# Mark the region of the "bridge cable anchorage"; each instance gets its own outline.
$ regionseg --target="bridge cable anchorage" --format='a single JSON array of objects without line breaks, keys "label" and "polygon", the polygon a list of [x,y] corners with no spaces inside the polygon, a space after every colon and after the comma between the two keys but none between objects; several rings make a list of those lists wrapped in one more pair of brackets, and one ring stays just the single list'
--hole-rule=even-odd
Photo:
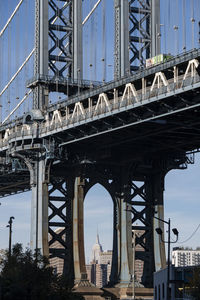
[{"label": "bridge cable anchorage", "polygon": [[9,82],[8,83],[3,89],[0,93],[0,95],[1,97],[3,93],[7,90],[10,85],[14,80],[26,64],[29,60],[33,54],[35,50],[35,48],[34,48],[26,59],[17,71],[13,76]]},{"label": "bridge cable anchorage", "polygon": [[10,117],[10,115],[11,117],[14,113],[21,105],[27,98],[32,92],[32,90],[29,90],[28,93],[26,93],[24,97],[22,99],[17,105],[9,114],[4,120],[3,119],[2,126]]},{"label": "bridge cable anchorage", "polygon": [[5,31],[15,15],[20,7],[24,0],[20,0],[20,1],[14,10],[7,22],[3,28],[0,33],[0,38],[2,36]]}]

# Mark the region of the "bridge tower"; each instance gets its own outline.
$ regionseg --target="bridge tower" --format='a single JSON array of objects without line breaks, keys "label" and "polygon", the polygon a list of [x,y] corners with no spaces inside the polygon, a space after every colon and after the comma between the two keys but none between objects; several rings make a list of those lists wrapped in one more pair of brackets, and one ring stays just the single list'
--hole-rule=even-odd
[{"label": "bridge tower", "polygon": [[[164,177],[170,166],[161,160],[151,159],[127,162],[118,165],[116,161],[102,163],[103,153],[95,157],[95,163],[87,155],[87,150],[75,156],[67,147],[56,148],[58,142],[55,138],[43,138],[40,152],[33,155],[31,151],[24,159],[29,169],[32,193],[31,248],[41,248],[44,255],[61,258],[64,262],[64,273],[77,287],[82,286],[87,287],[91,286],[87,280],[84,249],[83,206],[85,196],[89,189],[97,183],[101,183],[109,192],[112,198],[114,206],[113,237],[113,256],[111,278],[111,285],[120,289],[123,299],[127,297],[126,289],[130,288],[134,291],[134,282],[133,239],[132,230],[139,229],[143,234],[135,238],[135,243],[140,245],[145,251],[136,251],[136,258],[144,262],[143,286],[148,287],[153,287],[153,272],[165,264],[165,257],[164,246],[154,233],[154,228],[158,225],[153,219],[156,210],[158,217],[163,217],[163,201]],[[77,93],[78,83],[82,76],[82,1],[78,0],[55,1],[51,0],[36,0],[35,61],[35,70],[33,87],[34,93],[34,104],[32,112],[27,114],[25,120],[37,122],[42,121],[48,106],[49,92],[56,91],[56,92],[67,91],[62,79],[67,77],[70,87],[68,91],[68,95]],[[159,13],[159,0],[144,0],[140,1],[126,0],[115,0],[115,35],[116,39],[115,60],[115,74],[117,79],[139,69],[148,57],[159,53],[159,44],[158,35],[160,26]],[[53,245],[57,241],[61,247],[55,249]],[[137,221],[142,225],[136,226]],[[61,231],[54,230],[59,227]]]},{"label": "bridge tower", "polygon": [[[33,90],[34,99],[33,104],[33,110],[24,116],[25,123],[41,122],[49,104],[49,92],[64,92],[68,96],[77,93],[78,85],[82,78],[82,1],[78,0],[64,0],[60,1],[56,0],[35,0],[35,49],[34,78],[31,82],[30,86]],[[78,179],[72,175],[62,174],[52,177],[51,174],[51,166],[55,158],[55,140],[43,140],[42,146],[46,150],[40,152],[33,156],[23,157],[30,171],[30,179],[32,190],[31,225],[31,248],[34,249],[40,248],[43,254],[51,258],[58,257],[64,260],[64,272],[71,282],[81,280],[81,274],[84,273],[83,278],[86,278],[85,261],[81,262],[84,270],[80,270],[80,263],[76,261],[75,257],[80,254],[76,248],[74,239],[79,237],[73,231],[73,212],[73,198],[77,191],[77,186],[81,186]],[[58,249],[51,247],[54,242],[60,243]],[[63,228],[60,233],[54,230],[59,227]],[[84,254],[81,254],[81,260],[85,259]],[[51,220],[57,215],[57,221]],[[58,192],[59,196],[51,194]],[[82,251],[84,252],[84,245],[82,244]],[[70,87],[66,88],[66,82]],[[59,209],[57,206],[58,202],[60,205]],[[15,155],[22,159],[20,155]],[[79,219],[81,223],[81,215]]]},{"label": "bridge tower", "polygon": [[[151,163],[141,162],[142,167],[135,168],[134,174],[129,173],[129,183],[126,184],[131,186],[132,193],[131,193],[132,200],[128,201],[132,208],[131,209],[133,214],[132,225],[132,230],[141,234],[135,236],[135,243],[136,249],[141,249],[135,251],[135,258],[144,263],[144,269],[142,283],[147,287],[151,287],[153,283],[153,272],[165,266],[165,249],[163,244],[155,234],[155,228],[159,226],[163,227],[162,223],[158,223],[154,217],[156,211],[157,216],[162,219],[164,215],[163,204],[164,179],[169,167],[163,168],[163,162],[159,162],[155,159],[151,159]],[[144,68],[146,59],[154,56],[160,54],[160,0],[115,0],[115,80],[125,76],[129,76],[135,72]]]}]

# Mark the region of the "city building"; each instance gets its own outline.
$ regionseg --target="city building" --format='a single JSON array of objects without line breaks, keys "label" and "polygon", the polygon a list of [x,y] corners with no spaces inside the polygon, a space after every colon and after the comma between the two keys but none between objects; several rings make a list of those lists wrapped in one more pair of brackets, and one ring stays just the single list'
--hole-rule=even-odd
[{"label": "city building", "polygon": [[176,267],[193,266],[195,266],[200,265],[200,250],[189,250],[177,248],[174,248],[172,252],[172,264]]},{"label": "city building", "polygon": [[[142,279],[144,264],[145,263],[141,260],[137,259],[137,255],[135,258],[135,263],[134,267],[135,267],[134,271],[135,275],[135,279],[137,283],[141,283]],[[144,251],[144,248],[140,245],[134,242],[138,239],[136,238],[140,238],[145,232],[142,230],[134,230],[134,234],[133,239],[134,239],[133,244],[137,244],[135,246],[135,251],[137,252]]]},{"label": "city building", "polygon": [[[190,290],[188,288],[188,284],[190,281],[193,275],[194,270],[198,267],[197,266],[177,267],[171,264],[170,269],[170,284],[169,282],[170,296],[171,294],[170,300],[186,300],[194,299],[188,294],[190,294]],[[167,268],[158,271],[154,273],[154,300],[168,300],[167,297]]]},{"label": "city building", "polygon": [[[112,255],[112,251],[111,250],[105,251],[103,251],[103,249],[99,239],[99,235],[97,233],[96,242],[92,248],[91,263],[86,265],[87,279],[93,284],[98,287],[102,287],[106,285],[109,281],[109,279],[111,271]],[[63,263],[64,263],[63,259],[59,258],[60,257],[50,258],[50,265],[53,267],[55,274],[61,275],[63,272]],[[61,249],[64,247],[57,241],[55,241],[51,246],[51,248],[57,249]],[[63,230],[63,228],[58,228],[56,231],[57,234],[61,234]],[[49,236],[49,239],[51,239],[51,236]]]},{"label": "city building", "polygon": [[[54,257],[49,259],[51,267],[53,267],[55,275],[56,274],[61,275],[63,272],[63,268],[64,260],[58,257]],[[56,241],[51,245],[51,248],[58,249],[63,249],[61,248],[65,249],[64,248],[60,242]],[[55,230],[56,234],[61,234],[61,233],[63,230],[63,228],[59,228]],[[49,239],[51,239],[51,236],[49,236]]]}]

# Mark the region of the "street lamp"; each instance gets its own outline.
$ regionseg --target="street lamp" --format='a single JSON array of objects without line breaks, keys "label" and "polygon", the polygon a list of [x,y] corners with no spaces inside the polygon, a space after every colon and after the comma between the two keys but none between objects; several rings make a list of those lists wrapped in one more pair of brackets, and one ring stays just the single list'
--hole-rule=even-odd
[{"label": "street lamp", "polygon": [[178,239],[178,234],[179,234],[177,229],[175,228],[172,229],[172,231],[176,237],[176,239],[175,241],[171,241],[170,237],[171,225],[170,217],[168,221],[163,220],[155,216],[153,217],[160,221],[168,225],[168,237],[167,241],[164,241],[162,237],[163,232],[161,228],[157,228],[155,229],[157,233],[161,236],[161,240],[163,243],[167,243],[168,247],[168,260],[167,277],[167,299],[169,300],[171,298],[170,291],[170,286],[169,288],[170,280],[170,244],[172,243],[176,243]]},{"label": "street lamp", "polygon": [[9,225],[5,226],[8,227],[9,227],[9,259],[11,255],[11,246],[12,232],[12,227],[13,219],[15,219],[13,216],[11,217],[10,218],[8,222]]}]

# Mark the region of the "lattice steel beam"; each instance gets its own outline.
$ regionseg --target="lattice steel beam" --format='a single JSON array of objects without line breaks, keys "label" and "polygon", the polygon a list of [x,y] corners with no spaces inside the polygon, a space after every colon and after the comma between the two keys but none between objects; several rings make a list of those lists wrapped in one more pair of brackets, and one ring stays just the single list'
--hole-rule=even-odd
[{"label": "lattice steel beam", "polygon": [[119,78],[136,71],[142,66],[144,66],[147,58],[154,56],[160,53],[160,0],[115,0],[115,78]]},{"label": "lattice steel beam", "polygon": [[[82,76],[82,1],[76,0],[67,0],[63,1],[55,0],[35,0],[35,48],[35,59],[34,74],[35,78],[43,76],[53,75],[55,78],[59,77],[70,78],[73,80],[81,80]],[[34,88],[34,108],[45,109],[48,104],[48,82],[45,84],[40,83],[39,80]]]}]

